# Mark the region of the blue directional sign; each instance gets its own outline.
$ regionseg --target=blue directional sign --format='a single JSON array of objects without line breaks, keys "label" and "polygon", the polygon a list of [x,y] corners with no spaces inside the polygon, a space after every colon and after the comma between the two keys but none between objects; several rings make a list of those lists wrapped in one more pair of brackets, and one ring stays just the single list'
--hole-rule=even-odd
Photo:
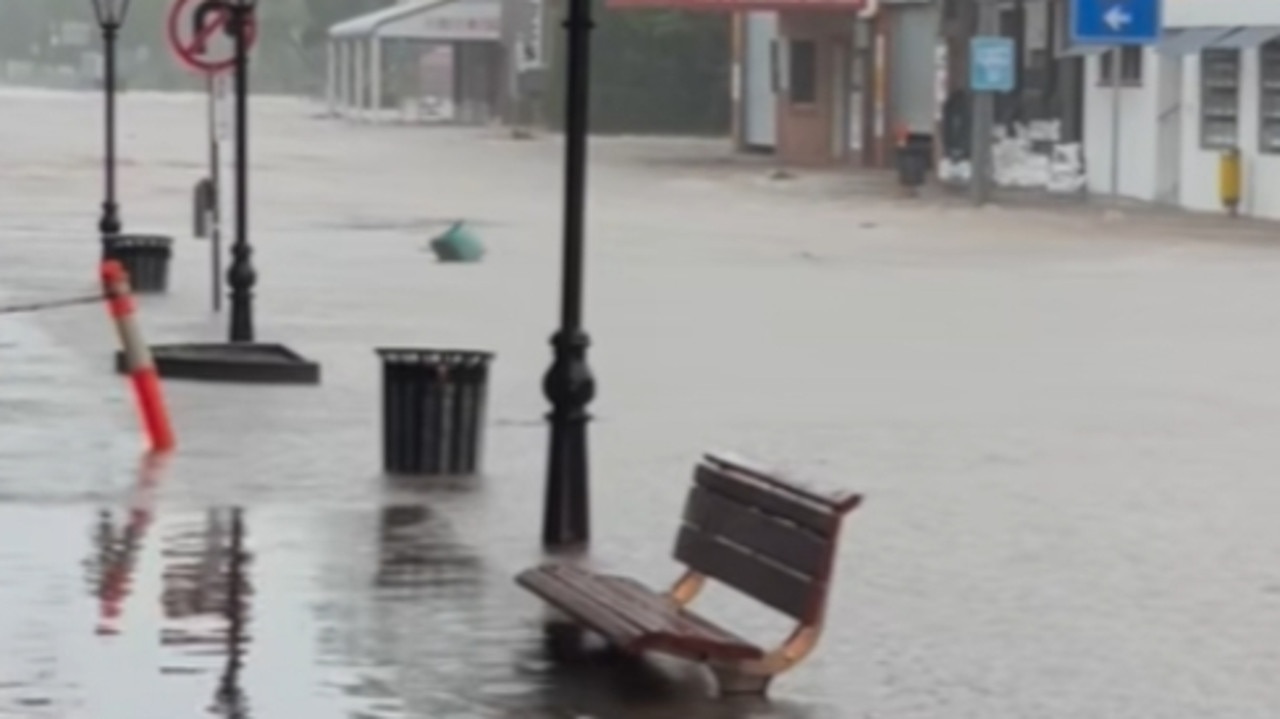
[{"label": "blue directional sign", "polygon": [[1160,38],[1162,22],[1162,0],[1071,0],[1071,45],[1147,45],[1156,42]]},{"label": "blue directional sign", "polygon": [[1008,92],[1013,90],[1015,85],[1015,45],[1012,38],[988,36],[972,37],[970,49],[970,90],[977,92]]}]

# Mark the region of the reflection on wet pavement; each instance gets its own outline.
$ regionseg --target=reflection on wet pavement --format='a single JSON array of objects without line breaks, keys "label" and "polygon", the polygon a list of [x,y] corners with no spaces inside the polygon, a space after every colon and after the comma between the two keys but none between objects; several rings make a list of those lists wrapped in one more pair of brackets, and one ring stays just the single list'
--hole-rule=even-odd
[{"label": "reflection on wet pavement", "polygon": [[385,601],[394,601],[397,596],[406,601],[415,599],[429,590],[438,595],[444,593],[461,596],[478,594],[480,587],[476,580],[480,569],[479,560],[460,545],[448,533],[444,520],[425,504],[396,504],[381,509],[379,528],[379,552],[375,584],[381,591],[377,595]]},{"label": "reflection on wet pavement", "polygon": [[[494,574],[426,501],[356,510],[243,509],[234,507],[165,511],[141,503],[125,510],[0,508],[0,520],[18,542],[0,553],[0,573],[25,580],[0,587],[0,602],[7,608],[0,632],[6,647],[0,691],[0,716],[99,717],[103,719],[210,715],[239,719],[297,716],[396,719],[403,717],[817,717],[784,703],[738,702],[710,702],[705,676],[671,665],[662,667],[600,651],[576,657],[554,655],[533,613],[510,596],[509,577]],[[41,547],[42,536],[58,536],[62,557]],[[83,566],[80,592],[65,584]],[[314,553],[314,547],[347,547],[350,551]],[[87,541],[77,562],[73,548],[80,537]]]}]

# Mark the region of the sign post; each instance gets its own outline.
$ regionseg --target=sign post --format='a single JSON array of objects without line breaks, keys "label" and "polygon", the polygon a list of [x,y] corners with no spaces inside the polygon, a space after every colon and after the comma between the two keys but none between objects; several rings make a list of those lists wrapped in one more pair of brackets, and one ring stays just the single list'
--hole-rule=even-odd
[{"label": "sign post", "polygon": [[1110,77],[1101,77],[1104,82],[1110,81],[1112,87],[1111,110],[1111,193],[1113,201],[1118,201],[1121,170],[1119,155],[1121,148],[1122,116],[1123,48],[1129,46],[1146,46],[1158,42],[1162,27],[1162,0],[1070,0],[1070,41],[1073,46],[1101,46],[1109,49]]},{"label": "sign post", "polygon": [[[971,156],[971,188],[974,204],[983,205],[989,198],[991,184],[993,180],[992,143],[995,93],[1008,93],[1015,88],[1017,67],[1015,45],[1011,38],[982,34],[970,39],[970,89],[973,95],[974,133]],[[979,10],[979,33],[991,32],[995,17],[995,7],[989,2],[983,2]]]},{"label": "sign post", "polygon": [[[221,312],[222,288],[221,147],[229,138],[229,80],[226,73],[235,66],[235,39],[229,24],[230,12],[225,5],[204,0],[177,0],[171,6],[167,23],[167,38],[173,54],[182,65],[205,76],[208,96],[209,160],[209,175],[197,184],[196,201],[197,235],[210,239],[212,275],[212,302],[214,312]],[[250,25],[247,32],[251,41],[254,36],[254,27]]]},{"label": "sign post", "polygon": [[209,109],[209,190],[205,208],[209,218],[209,234],[211,246],[212,290],[213,312],[220,312],[222,300],[222,267],[221,174],[221,144],[228,139],[229,131],[227,120],[228,92],[229,82],[224,74],[210,73],[208,77]]},{"label": "sign post", "polygon": [[1110,144],[1111,163],[1110,168],[1110,193],[1113,204],[1118,204],[1120,195],[1119,191],[1120,179],[1120,164],[1119,155],[1121,147],[1120,136],[1122,132],[1122,117],[1121,106],[1122,102],[1121,81],[1123,54],[1121,46],[1117,45],[1111,48],[1110,52],[1111,64],[1111,86],[1112,90]]}]

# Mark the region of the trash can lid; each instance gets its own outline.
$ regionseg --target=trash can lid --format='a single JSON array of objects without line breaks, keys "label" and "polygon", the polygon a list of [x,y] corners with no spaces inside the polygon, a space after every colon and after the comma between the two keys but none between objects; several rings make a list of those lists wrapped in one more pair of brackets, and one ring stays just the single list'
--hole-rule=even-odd
[{"label": "trash can lid", "polygon": [[489,363],[494,356],[492,352],[471,350],[414,348],[376,348],[375,351],[386,364],[437,365],[457,366]]}]

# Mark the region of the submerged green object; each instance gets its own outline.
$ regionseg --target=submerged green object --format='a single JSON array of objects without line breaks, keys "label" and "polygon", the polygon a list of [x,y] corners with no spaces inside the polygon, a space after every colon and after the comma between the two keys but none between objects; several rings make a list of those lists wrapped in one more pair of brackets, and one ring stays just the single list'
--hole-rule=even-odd
[{"label": "submerged green object", "polygon": [[430,248],[441,262],[477,262],[484,256],[484,248],[479,239],[464,221],[458,221],[451,226],[442,234],[431,241]]}]

